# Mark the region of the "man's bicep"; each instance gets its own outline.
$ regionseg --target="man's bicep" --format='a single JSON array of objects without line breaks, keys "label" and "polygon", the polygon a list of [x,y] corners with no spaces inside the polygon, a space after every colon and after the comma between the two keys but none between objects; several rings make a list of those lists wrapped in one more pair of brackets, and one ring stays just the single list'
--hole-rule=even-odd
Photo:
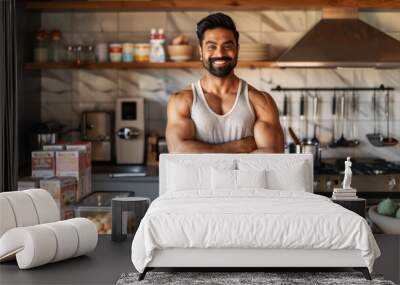
[{"label": "man's bicep", "polygon": [[184,140],[190,140],[195,138],[195,129],[192,120],[189,118],[183,118],[178,122],[168,122],[167,124],[166,135],[167,139],[170,138],[177,140],[183,141]]},{"label": "man's bicep", "polygon": [[258,149],[266,149],[271,151],[269,152],[282,152],[283,142],[283,137],[282,130],[280,125],[276,125],[265,122],[261,120],[257,120],[255,124],[254,129],[254,138]]},{"label": "man's bicep", "polygon": [[279,120],[279,112],[275,103],[271,96],[268,94],[262,94],[265,96],[258,96],[254,101],[254,105],[256,113],[256,122],[254,126],[254,137],[258,150],[263,148],[272,152],[283,152],[283,132]]},{"label": "man's bicep", "polygon": [[195,130],[193,122],[190,117],[190,113],[182,102],[179,101],[176,95],[172,95],[168,103],[167,112],[168,121],[167,122],[166,137],[169,150],[172,152],[179,148],[179,144],[186,140],[194,139],[195,135]]}]

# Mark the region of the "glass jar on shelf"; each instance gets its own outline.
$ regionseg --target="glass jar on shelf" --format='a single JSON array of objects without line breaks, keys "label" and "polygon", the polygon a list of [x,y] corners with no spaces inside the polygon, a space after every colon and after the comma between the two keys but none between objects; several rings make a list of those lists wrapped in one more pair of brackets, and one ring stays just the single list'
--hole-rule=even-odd
[{"label": "glass jar on shelf", "polygon": [[94,45],[90,44],[84,47],[84,61],[88,62],[89,63],[94,63],[95,61],[95,52]]},{"label": "glass jar on shelf", "polygon": [[53,31],[52,31],[50,37],[51,35],[50,49],[49,47],[50,52],[49,55],[50,61],[58,63],[58,62],[62,62],[64,59],[64,51],[62,43],[62,35],[60,31],[56,30],[55,30]]},{"label": "glass jar on shelf", "polygon": [[47,62],[48,62],[49,58],[49,53],[48,48],[49,50],[48,44],[48,40],[49,36],[48,32],[41,30],[36,33],[36,40],[34,48],[34,62],[42,63]]},{"label": "glass jar on shelf", "polygon": [[66,53],[66,60],[69,62],[74,62],[76,59],[74,47],[73,45],[68,45],[65,47]]}]

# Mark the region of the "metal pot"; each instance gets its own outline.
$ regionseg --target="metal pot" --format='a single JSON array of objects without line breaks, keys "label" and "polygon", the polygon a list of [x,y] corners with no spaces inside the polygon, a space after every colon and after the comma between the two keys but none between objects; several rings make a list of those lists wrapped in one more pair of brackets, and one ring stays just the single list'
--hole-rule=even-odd
[{"label": "metal pot", "polygon": [[304,153],[312,154],[313,155],[314,165],[319,165],[321,161],[321,150],[322,150],[319,143],[304,142],[302,143],[291,128],[289,128],[289,133],[295,143],[293,143],[289,145],[289,152],[291,153],[295,153],[299,154]]},{"label": "metal pot", "polygon": [[313,155],[314,165],[319,165],[321,161],[321,155],[322,149],[321,149],[319,144],[310,144],[306,143],[308,144],[304,144],[302,148],[302,153],[309,153]]},{"label": "metal pot", "polygon": [[313,156],[314,165],[319,165],[321,162],[321,155],[322,149],[319,144],[310,144],[306,143],[302,144],[296,144],[292,143],[289,147],[289,152],[291,153],[304,154],[312,154]]}]

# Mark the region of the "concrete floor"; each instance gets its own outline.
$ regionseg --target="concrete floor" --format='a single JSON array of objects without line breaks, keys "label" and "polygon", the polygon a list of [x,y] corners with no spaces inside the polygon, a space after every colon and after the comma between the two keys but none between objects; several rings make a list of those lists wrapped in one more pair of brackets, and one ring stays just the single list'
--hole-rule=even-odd
[{"label": "concrete floor", "polygon": [[[19,270],[16,261],[0,264],[0,285],[25,284],[94,284],[115,284],[119,277],[122,273],[135,271],[130,259],[130,255],[132,238],[120,243],[110,241],[112,236],[101,235],[96,250],[86,256],[83,256],[27,270]],[[395,235],[377,234],[375,237],[383,255],[376,260],[374,267],[374,273],[382,274],[387,280],[391,280],[400,285],[400,235]],[[312,269],[307,269],[306,271],[320,270]],[[332,271],[341,271],[336,269],[332,269]]]},{"label": "concrete floor", "polygon": [[105,235],[100,235],[98,244],[96,250],[85,256],[83,256],[26,270],[19,270],[16,261],[4,263],[0,264],[0,285],[19,284],[107,284],[115,284],[122,273],[135,271],[130,258],[132,238],[120,243],[111,242],[111,236]]}]

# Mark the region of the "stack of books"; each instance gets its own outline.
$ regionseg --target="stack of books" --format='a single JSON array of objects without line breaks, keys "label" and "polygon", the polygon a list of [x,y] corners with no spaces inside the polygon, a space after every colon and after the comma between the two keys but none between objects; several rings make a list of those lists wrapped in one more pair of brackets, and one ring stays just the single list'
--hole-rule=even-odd
[{"label": "stack of books", "polygon": [[333,192],[332,199],[339,200],[348,200],[357,199],[357,190],[352,188],[353,189],[349,189],[335,188]]}]

